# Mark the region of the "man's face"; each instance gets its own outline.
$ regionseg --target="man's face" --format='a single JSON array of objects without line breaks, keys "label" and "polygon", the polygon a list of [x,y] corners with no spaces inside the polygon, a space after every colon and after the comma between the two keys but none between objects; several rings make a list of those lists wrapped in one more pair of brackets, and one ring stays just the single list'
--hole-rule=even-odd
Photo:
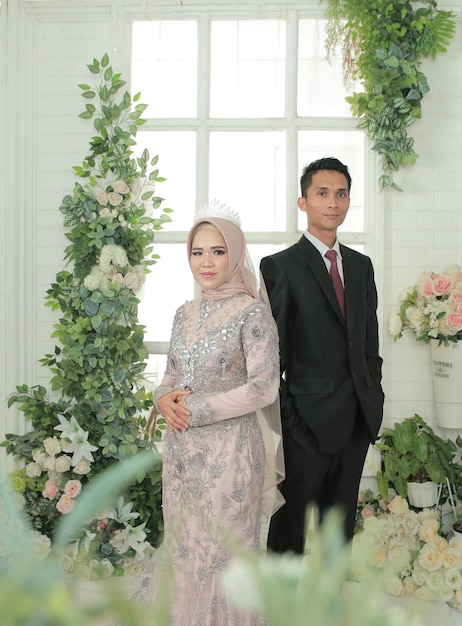
[{"label": "man's face", "polygon": [[350,202],[347,179],[343,173],[330,170],[321,170],[314,173],[310,187],[306,190],[306,196],[298,199],[298,208],[307,213],[308,223],[308,231],[323,242],[326,238],[335,240],[337,229],[344,221],[348,211]]}]

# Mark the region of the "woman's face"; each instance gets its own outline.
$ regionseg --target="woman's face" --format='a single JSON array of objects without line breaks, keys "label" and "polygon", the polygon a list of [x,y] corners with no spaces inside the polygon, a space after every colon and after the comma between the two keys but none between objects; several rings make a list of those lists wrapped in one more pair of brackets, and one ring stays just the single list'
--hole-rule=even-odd
[{"label": "woman's face", "polygon": [[227,247],[224,238],[216,228],[208,224],[200,225],[193,238],[189,262],[194,278],[203,290],[209,290],[216,289],[221,286],[227,277],[229,265],[229,257]]}]

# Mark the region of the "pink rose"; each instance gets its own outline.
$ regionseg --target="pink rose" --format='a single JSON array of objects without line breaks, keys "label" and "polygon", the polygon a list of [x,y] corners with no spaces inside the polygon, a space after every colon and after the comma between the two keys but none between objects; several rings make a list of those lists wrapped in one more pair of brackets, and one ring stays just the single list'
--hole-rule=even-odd
[{"label": "pink rose", "polygon": [[69,513],[72,509],[74,505],[74,499],[66,494],[62,494],[56,505],[57,510],[61,513],[65,514]]},{"label": "pink rose", "polygon": [[452,285],[452,281],[446,277],[442,275],[438,274],[434,274],[431,283],[432,287],[432,291],[435,296],[440,296],[447,295],[450,290]]},{"label": "pink rose", "polygon": [[364,519],[370,518],[370,517],[374,516],[374,511],[371,505],[367,505],[362,509],[361,513],[361,517]]},{"label": "pink rose", "polygon": [[77,480],[69,480],[66,484],[64,488],[64,494],[72,498],[74,498],[78,496],[81,491],[82,487],[81,481]]},{"label": "pink rose", "polygon": [[461,305],[462,303],[462,292],[460,291],[452,291],[449,297],[449,302],[452,306],[457,307]]},{"label": "pink rose", "polygon": [[429,297],[433,295],[432,286],[432,282],[433,281],[429,280],[421,284],[419,288],[419,295],[423,296],[424,297]]},{"label": "pink rose", "polygon": [[44,486],[44,488],[42,492],[42,496],[47,499],[54,499],[56,495],[58,490],[58,486],[56,482],[51,480],[47,480]]},{"label": "pink rose", "polygon": [[137,276],[134,272],[129,272],[125,275],[124,279],[124,283],[127,288],[131,290],[136,291],[141,286],[139,280]]},{"label": "pink rose", "polygon": [[447,328],[451,331],[455,333],[462,331],[462,314],[455,312],[451,312],[446,316],[445,321]]}]

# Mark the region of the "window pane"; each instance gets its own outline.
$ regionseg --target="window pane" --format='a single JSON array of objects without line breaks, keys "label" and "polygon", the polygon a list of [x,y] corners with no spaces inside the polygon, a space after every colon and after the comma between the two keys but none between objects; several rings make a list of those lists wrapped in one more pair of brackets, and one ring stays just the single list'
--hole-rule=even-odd
[{"label": "window pane", "polygon": [[152,268],[152,273],[148,275],[146,281],[142,295],[142,300],[139,306],[139,323],[146,326],[145,341],[169,341],[174,314],[177,308],[186,301],[194,298],[194,285],[186,253],[186,245],[182,244],[154,244],[154,252],[161,257]]},{"label": "window pane", "polygon": [[166,355],[150,354],[147,360],[147,365],[145,370],[144,375],[148,382],[148,389],[154,389],[161,383],[166,367],[166,363],[167,359]]},{"label": "window pane", "polygon": [[285,167],[286,151],[285,132],[212,132],[210,139],[210,198],[216,198],[228,204],[240,214],[244,231],[268,231],[285,229],[285,196],[286,186]]},{"label": "window pane", "polygon": [[[300,176],[304,166],[319,158],[332,156],[339,159],[348,166],[352,179],[351,197],[350,208],[344,223],[338,230],[358,232],[364,230],[364,136],[362,132],[322,131],[299,131],[299,168]],[[300,212],[299,219],[299,229],[306,230],[306,213]]]},{"label": "window pane", "polygon": [[195,117],[197,106],[197,25],[195,21],[180,20],[182,21],[137,21],[133,22],[132,73],[132,93],[141,92],[142,102],[149,105],[147,114],[150,118],[159,117]]},{"label": "window pane", "polygon": [[195,207],[196,167],[196,133],[192,131],[137,131],[137,144],[140,150],[147,148],[151,156],[159,155],[158,167],[160,176],[167,179],[163,182],[159,183],[156,188],[156,195],[165,199],[161,206],[170,208],[174,211],[170,216],[173,222],[165,224],[163,230],[170,231],[188,230],[192,223]]},{"label": "window pane", "polygon": [[326,36],[325,30],[326,20],[317,20],[307,19],[300,21],[299,29],[298,98],[297,108],[300,116],[351,116],[349,106],[344,99],[349,94],[343,84],[342,65],[341,57],[334,58],[331,63],[326,60],[325,40]]},{"label": "window pane", "polygon": [[276,20],[212,21],[211,52],[211,90],[210,109],[212,117],[275,117],[284,115],[285,63],[285,22]]}]

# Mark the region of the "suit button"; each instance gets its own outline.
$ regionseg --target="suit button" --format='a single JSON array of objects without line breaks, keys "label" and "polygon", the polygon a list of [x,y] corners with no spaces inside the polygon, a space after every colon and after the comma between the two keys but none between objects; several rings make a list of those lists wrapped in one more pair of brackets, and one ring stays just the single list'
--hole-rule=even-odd
[{"label": "suit button", "polygon": [[352,373],[352,379],[355,380],[357,379],[357,375],[354,373]]},{"label": "suit button", "polygon": [[353,348],[353,344],[354,345],[352,341],[349,341],[349,347],[352,348]]}]

